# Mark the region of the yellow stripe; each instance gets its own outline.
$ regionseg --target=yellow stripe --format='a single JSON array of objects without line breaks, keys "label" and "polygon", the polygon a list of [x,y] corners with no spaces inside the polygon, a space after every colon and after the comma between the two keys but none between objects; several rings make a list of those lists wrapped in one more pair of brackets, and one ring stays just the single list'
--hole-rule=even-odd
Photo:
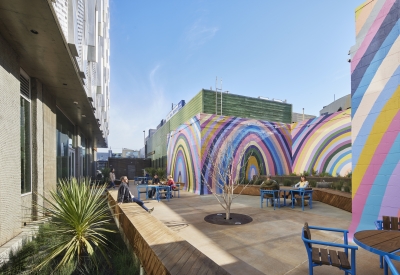
[{"label": "yellow stripe", "polygon": [[340,165],[346,161],[351,160],[352,155],[351,153],[347,155],[340,160],[335,167],[332,173],[332,176],[337,176],[337,170],[340,166]]},{"label": "yellow stripe", "polygon": [[359,157],[359,161],[355,166],[353,175],[352,176],[352,182],[353,188],[352,197],[354,197],[369,166],[377,148],[381,142],[383,136],[386,132],[394,117],[400,109],[398,103],[400,96],[400,87],[399,85],[395,92],[392,96],[387,102],[377,118],[371,131],[368,136],[367,140],[361,153]]}]

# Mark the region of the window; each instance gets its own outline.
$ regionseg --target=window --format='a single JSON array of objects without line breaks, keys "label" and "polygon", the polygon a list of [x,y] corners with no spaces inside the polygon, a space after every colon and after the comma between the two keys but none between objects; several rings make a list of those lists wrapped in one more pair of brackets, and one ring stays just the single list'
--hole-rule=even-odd
[{"label": "window", "polygon": [[56,127],[57,157],[57,179],[67,179],[75,176],[75,154],[74,133],[74,126],[64,114],[57,108],[56,113],[57,129]]},{"label": "window", "polygon": [[20,135],[21,157],[21,194],[25,194],[32,191],[31,178],[31,113],[30,90],[30,80],[28,76],[21,69],[20,80],[20,95],[21,93],[20,102]]}]

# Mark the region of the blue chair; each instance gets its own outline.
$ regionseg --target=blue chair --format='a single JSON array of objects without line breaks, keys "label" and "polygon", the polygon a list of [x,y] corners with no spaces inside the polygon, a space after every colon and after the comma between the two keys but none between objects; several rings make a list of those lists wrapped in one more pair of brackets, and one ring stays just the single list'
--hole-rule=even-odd
[{"label": "blue chair", "polygon": [[[334,266],[344,271],[346,275],[350,274],[355,275],[356,273],[356,250],[358,250],[357,246],[348,245],[348,237],[347,239],[348,230],[337,229],[312,226],[308,226],[307,221],[304,225],[302,233],[302,239],[304,243],[308,256],[309,262],[309,274],[313,275],[313,269],[315,266],[328,265]],[[310,229],[317,230],[329,231],[338,232],[342,232],[344,236],[344,244],[333,243],[329,242],[325,242],[311,239],[311,234]],[[343,251],[338,251],[329,249],[317,248],[312,246],[313,244],[342,248],[343,248]],[[349,258],[349,248],[351,251],[351,263],[350,265]]]},{"label": "blue chair", "polygon": [[[375,225],[377,230],[399,230],[399,218],[397,217],[382,216],[382,220],[379,220],[375,221]],[[380,268],[383,268],[383,258],[382,256],[378,256],[380,257]]]},{"label": "blue chair", "polygon": [[[266,199],[266,205],[268,208],[268,202],[270,199],[271,205],[275,206],[274,207],[274,211],[275,209],[276,204],[278,204],[278,208],[280,208],[280,198],[279,193],[280,195],[280,190],[270,189],[263,189],[261,190],[260,191],[260,205],[262,209],[263,207],[263,200]],[[264,197],[265,194],[265,199]]]},{"label": "blue chair", "polygon": [[[392,275],[400,275],[396,268],[395,267],[391,260],[391,257],[396,258],[398,260],[400,260],[400,257],[398,256],[386,255],[385,254],[384,259],[387,264],[387,265],[391,271]],[[388,274],[386,267],[386,265],[385,264],[385,269],[384,274]]]}]

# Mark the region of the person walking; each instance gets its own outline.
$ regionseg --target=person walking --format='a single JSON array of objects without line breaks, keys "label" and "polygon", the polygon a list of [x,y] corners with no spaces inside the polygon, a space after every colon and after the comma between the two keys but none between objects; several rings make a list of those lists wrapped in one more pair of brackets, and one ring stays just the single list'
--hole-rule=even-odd
[{"label": "person walking", "polygon": [[110,181],[108,187],[107,185],[107,189],[111,188],[111,186],[114,190],[115,188],[115,178],[116,180],[115,174],[115,170],[116,169],[112,168],[109,174],[109,179]]},{"label": "person walking", "polygon": [[149,213],[151,213],[154,209],[154,207],[150,209],[147,208],[141,200],[135,198],[130,191],[128,185],[127,186],[128,180],[127,176],[122,176],[121,179],[121,183],[119,187],[118,192],[117,201],[119,205],[123,203],[127,203],[134,202],[136,203]]}]

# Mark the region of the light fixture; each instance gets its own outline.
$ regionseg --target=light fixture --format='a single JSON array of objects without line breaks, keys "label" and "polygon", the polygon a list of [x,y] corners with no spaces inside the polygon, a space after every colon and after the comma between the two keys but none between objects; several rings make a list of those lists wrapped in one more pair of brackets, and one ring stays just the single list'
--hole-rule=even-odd
[{"label": "light fixture", "polygon": [[31,31],[31,33],[35,34],[39,34],[37,33],[39,32],[33,29],[29,30]]},{"label": "light fixture", "polygon": [[76,105],[78,105],[78,102],[76,101],[72,102]]},{"label": "light fixture", "polygon": [[82,117],[86,117],[87,116],[83,114]]}]

